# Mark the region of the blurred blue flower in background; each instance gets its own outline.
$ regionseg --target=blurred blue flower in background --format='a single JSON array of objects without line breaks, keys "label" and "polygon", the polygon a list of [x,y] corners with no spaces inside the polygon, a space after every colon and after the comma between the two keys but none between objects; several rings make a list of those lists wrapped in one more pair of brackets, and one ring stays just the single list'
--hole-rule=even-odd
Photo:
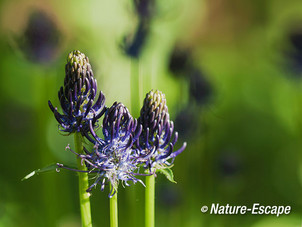
[{"label": "blurred blue flower in background", "polygon": [[61,41],[61,34],[59,29],[55,22],[51,17],[41,10],[36,10],[31,13],[28,23],[23,35],[20,39],[20,45],[25,54],[31,61],[39,63],[48,64],[53,61],[57,57],[57,53],[60,47]]}]

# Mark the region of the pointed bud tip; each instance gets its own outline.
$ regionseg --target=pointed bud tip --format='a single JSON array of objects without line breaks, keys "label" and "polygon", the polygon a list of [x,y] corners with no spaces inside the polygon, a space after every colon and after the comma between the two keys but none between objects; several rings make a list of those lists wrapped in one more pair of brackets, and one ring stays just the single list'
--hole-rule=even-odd
[{"label": "pointed bud tip", "polygon": [[83,66],[87,64],[88,62],[89,64],[88,56],[87,58],[83,52],[82,54],[79,50],[75,50],[71,52],[68,55],[67,60],[67,64],[70,64],[72,66],[75,64],[73,63],[80,64],[80,66]]}]

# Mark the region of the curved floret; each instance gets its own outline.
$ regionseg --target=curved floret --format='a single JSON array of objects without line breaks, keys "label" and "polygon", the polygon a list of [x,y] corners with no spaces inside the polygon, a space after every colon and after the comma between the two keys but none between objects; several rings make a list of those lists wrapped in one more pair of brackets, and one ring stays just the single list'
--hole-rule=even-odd
[{"label": "curved floret", "polygon": [[137,127],[137,120],[133,119],[128,110],[123,104],[115,102],[106,112],[103,121],[103,131],[104,139],[98,138],[92,129],[91,133],[95,139],[95,146],[93,152],[89,153],[86,149],[86,155],[78,155],[86,162],[89,172],[96,172],[97,174],[94,183],[89,187],[88,191],[98,184],[101,184],[101,189],[104,189],[106,182],[110,182],[112,186],[109,196],[112,197],[116,191],[120,180],[124,185],[129,186],[128,181],[132,181],[134,183],[139,182],[143,184],[143,182],[134,176],[139,174],[134,172],[139,167],[133,148],[133,142],[138,138],[141,131],[141,127]]},{"label": "curved floret", "polygon": [[63,114],[59,114],[57,107],[54,108],[50,100],[48,103],[50,108],[61,127],[61,131],[70,133],[77,132],[81,132],[84,136],[89,130],[90,123],[94,128],[97,121],[103,114],[106,109],[105,104],[105,98],[102,92],[99,93],[99,96],[96,100],[97,82],[95,78],[88,58],[84,54],[77,50],[68,54],[67,63],[65,67],[65,76],[64,85],[59,89],[58,95],[63,112]]},{"label": "curved floret", "polygon": [[138,118],[138,123],[142,125],[142,132],[139,138],[135,143],[138,153],[139,161],[144,164],[144,167],[148,169],[153,173],[158,169],[163,168],[170,166],[173,162],[176,156],[182,152],[186,147],[186,143],[183,143],[182,147],[177,150],[173,152],[174,145],[177,141],[178,137],[178,133],[176,131],[174,134],[174,125],[172,121],[170,121],[169,116],[168,109],[166,103],[165,95],[161,92],[157,90],[155,91],[151,90],[145,97],[143,106],[141,110],[139,120]]}]

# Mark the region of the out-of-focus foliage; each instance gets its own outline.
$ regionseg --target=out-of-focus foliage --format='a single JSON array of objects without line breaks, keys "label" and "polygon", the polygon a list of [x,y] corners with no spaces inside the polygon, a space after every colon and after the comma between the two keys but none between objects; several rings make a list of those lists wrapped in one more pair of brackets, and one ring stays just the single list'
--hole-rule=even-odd
[{"label": "out-of-focus foliage", "polygon": [[[74,156],[65,150],[66,145],[73,143],[72,138],[60,135],[54,118],[47,105],[47,100],[57,100],[57,91],[63,83],[65,59],[70,50],[79,49],[88,55],[100,88],[106,96],[106,103],[111,104],[116,100],[124,103],[134,117],[138,117],[145,93],[153,88],[163,91],[166,95],[170,116],[179,132],[179,140],[187,141],[188,147],[177,159],[173,168],[175,184],[168,182],[163,175],[158,174],[156,188],[156,226],[216,227],[223,226],[297,226],[301,224],[299,216],[302,210],[302,75],[302,2],[298,0],[288,2],[279,0],[249,1],[230,0],[106,1],[70,1],[7,0],[0,3],[0,73],[1,77],[0,90],[0,131],[2,159],[0,170],[0,226],[80,226],[76,173],[64,171],[57,173],[43,173],[21,183],[22,178],[30,172],[55,162],[61,162],[72,165],[76,161]],[[249,206],[256,202],[266,205],[290,205],[293,212],[287,216],[278,217],[263,215],[217,215],[201,214],[200,207],[214,203]],[[127,188],[120,187],[119,200],[120,226],[143,226],[144,189],[142,185]],[[92,197],[92,215],[95,226],[108,226],[108,194],[94,190]],[[137,97],[131,99],[131,88],[137,92]]]}]

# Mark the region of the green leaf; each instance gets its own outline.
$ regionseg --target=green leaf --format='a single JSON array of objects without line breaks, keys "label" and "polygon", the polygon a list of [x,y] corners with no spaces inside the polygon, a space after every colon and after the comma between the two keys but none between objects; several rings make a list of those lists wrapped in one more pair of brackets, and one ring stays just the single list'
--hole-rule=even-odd
[{"label": "green leaf", "polygon": [[53,164],[49,165],[43,168],[35,170],[30,173],[23,178],[22,181],[26,180],[30,178],[35,175],[39,175],[40,173],[49,172],[56,171],[58,167],[57,164]]},{"label": "green leaf", "polygon": [[159,172],[165,175],[168,180],[173,183],[177,183],[174,179],[174,175],[172,170],[170,169],[172,168],[165,168],[163,169],[158,169],[157,172]]}]

